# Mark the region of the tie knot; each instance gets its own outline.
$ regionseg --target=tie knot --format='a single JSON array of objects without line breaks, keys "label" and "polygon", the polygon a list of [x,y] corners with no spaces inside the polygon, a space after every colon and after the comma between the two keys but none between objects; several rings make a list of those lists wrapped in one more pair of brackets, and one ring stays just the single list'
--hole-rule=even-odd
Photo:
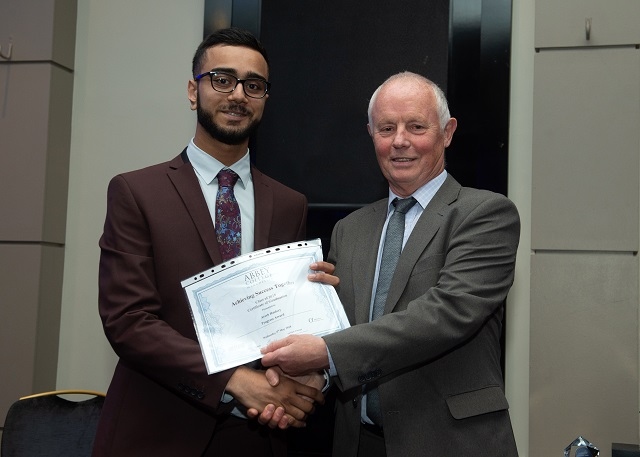
[{"label": "tie knot", "polygon": [[217,176],[219,187],[233,187],[238,179],[238,175],[234,171],[230,169],[221,169]]},{"label": "tie knot", "polygon": [[395,207],[395,211],[404,214],[417,202],[413,196],[408,198],[402,199],[395,198],[392,203]]}]

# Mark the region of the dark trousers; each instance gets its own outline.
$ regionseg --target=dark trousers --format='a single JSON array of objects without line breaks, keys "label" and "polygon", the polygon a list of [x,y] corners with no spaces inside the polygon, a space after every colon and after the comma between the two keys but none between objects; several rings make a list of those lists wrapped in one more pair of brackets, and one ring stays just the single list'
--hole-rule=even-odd
[{"label": "dark trousers", "polygon": [[386,457],[386,451],[384,437],[369,430],[361,425],[360,430],[358,453],[358,457]]},{"label": "dark trousers", "polygon": [[228,416],[217,423],[212,439],[202,457],[224,457],[228,456],[247,457],[286,457],[286,443],[283,431],[279,430],[273,430],[254,421],[241,419],[233,416]]}]

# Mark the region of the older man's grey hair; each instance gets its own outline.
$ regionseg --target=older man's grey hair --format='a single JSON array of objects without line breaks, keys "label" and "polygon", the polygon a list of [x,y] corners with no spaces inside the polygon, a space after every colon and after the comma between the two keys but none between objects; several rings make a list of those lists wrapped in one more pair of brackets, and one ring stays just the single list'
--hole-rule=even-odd
[{"label": "older man's grey hair", "polygon": [[373,93],[369,102],[368,111],[368,121],[371,126],[372,124],[372,108],[380,91],[384,86],[393,81],[406,78],[415,80],[426,85],[432,89],[436,100],[436,104],[437,112],[441,129],[444,130],[447,123],[451,118],[446,97],[444,93],[437,84],[423,76],[409,71],[404,71],[391,76],[380,85]]}]

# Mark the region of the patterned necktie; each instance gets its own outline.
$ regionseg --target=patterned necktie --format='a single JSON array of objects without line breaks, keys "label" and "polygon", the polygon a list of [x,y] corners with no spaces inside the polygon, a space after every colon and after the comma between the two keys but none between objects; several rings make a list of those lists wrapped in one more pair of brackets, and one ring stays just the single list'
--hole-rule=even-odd
[{"label": "patterned necktie", "polygon": [[241,251],[241,219],[239,206],[235,197],[233,188],[239,176],[233,171],[229,169],[223,169],[217,174],[218,182],[218,190],[216,198],[215,225],[217,239],[223,261],[239,256]]},{"label": "patterned necktie", "polygon": [[[371,321],[383,315],[390,284],[401,252],[404,235],[405,221],[405,215],[416,202],[415,198],[410,197],[405,199],[400,199],[396,198],[391,202],[395,206],[395,210],[390,217],[386,232],[381,261],[378,274],[378,279],[373,307]],[[367,391],[366,415],[377,425],[382,425],[382,418],[377,387]]]}]

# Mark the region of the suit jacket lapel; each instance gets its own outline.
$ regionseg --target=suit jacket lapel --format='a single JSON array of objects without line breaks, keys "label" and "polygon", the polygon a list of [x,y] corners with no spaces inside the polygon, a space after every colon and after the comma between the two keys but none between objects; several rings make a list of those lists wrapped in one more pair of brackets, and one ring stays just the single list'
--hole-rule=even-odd
[{"label": "suit jacket lapel", "polygon": [[210,213],[199,183],[192,166],[188,161],[185,148],[182,154],[171,161],[169,165],[168,177],[172,182],[186,207],[201,237],[214,266],[222,262],[213,224]]},{"label": "suit jacket lapel", "polygon": [[457,199],[461,186],[449,174],[446,180],[425,209],[416,224],[400,256],[389,290],[385,307],[385,314],[391,312],[397,304],[409,280],[412,270],[429,243],[441,226],[450,209],[450,205]]},{"label": "suit jacket lapel", "polygon": [[[368,322],[370,314],[370,307],[372,295],[372,287],[375,277],[375,270],[380,239],[387,214],[388,203],[388,199],[384,199],[376,202],[367,208],[368,213],[364,215],[360,233],[356,240],[357,245],[354,250],[354,256],[352,277],[354,278],[354,289],[359,297],[356,301],[356,307],[355,312],[356,324]],[[362,266],[367,266],[365,270]]]},{"label": "suit jacket lapel", "polygon": [[252,165],[251,169],[254,191],[255,211],[254,215],[255,219],[254,226],[254,249],[257,250],[269,247],[269,230],[271,226],[273,211],[273,195],[272,190],[268,185],[263,178],[263,174]]}]

